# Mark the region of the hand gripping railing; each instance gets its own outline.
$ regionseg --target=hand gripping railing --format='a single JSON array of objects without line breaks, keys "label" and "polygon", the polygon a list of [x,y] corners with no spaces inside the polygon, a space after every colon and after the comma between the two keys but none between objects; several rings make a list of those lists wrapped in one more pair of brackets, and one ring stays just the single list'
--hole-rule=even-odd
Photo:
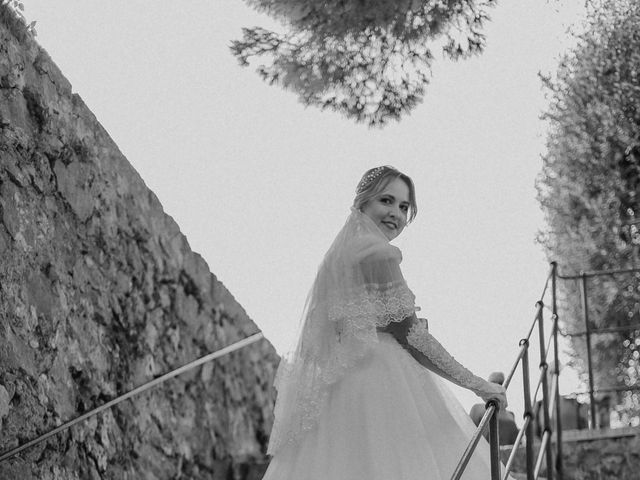
[{"label": "hand gripping railing", "polygon": [[34,446],[51,437],[93,416],[118,404],[164,382],[172,378],[207,362],[214,360],[254,343],[264,338],[263,333],[256,333],[248,337],[202,357],[156,378],[100,406],[93,409],[78,417],[73,419],[38,437],[21,445],[0,454],[0,462],[8,459],[16,455],[20,452]]},{"label": "hand gripping railing", "polygon": [[[538,478],[544,460],[546,460],[547,480],[555,479],[563,480],[562,457],[562,444],[558,382],[558,323],[556,290],[557,264],[553,261],[540,298],[536,305],[536,314],[527,335],[519,343],[520,349],[511,369],[503,384],[507,390],[518,366],[522,364],[524,411],[524,422],[518,433],[509,458],[505,466],[505,475],[501,476],[501,461],[500,457],[498,419],[499,405],[494,401],[488,401],[485,413],[452,475],[451,480],[459,480],[476,448],[485,429],[489,426],[489,437],[491,464],[491,480],[508,480],[519,447],[526,436],[525,451],[527,480],[534,480]],[[539,369],[540,373],[533,399],[531,398],[529,363],[529,348],[532,335],[537,325],[538,329],[540,356]],[[533,408],[540,392],[542,396],[541,404],[544,429],[537,458],[534,459],[534,415]],[[550,280],[552,300],[552,331],[546,343],[544,331],[544,298],[548,290]],[[549,388],[549,379],[547,358],[553,342],[554,370],[551,376],[551,392]],[[553,432],[551,421],[555,419],[556,447],[556,461],[554,466],[551,440]],[[555,414],[549,413],[555,409]]]}]

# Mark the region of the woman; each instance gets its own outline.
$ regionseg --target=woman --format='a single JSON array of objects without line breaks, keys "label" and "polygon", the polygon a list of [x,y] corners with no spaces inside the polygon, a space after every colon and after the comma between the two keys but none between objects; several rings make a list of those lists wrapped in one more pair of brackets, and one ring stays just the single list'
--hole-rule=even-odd
[{"label": "woman", "polygon": [[[350,216],[325,256],[307,300],[298,344],[292,356],[281,363],[276,380],[278,395],[268,453],[274,456],[263,480],[426,480],[449,479],[474,430],[474,425],[438,376],[470,389],[486,400],[495,399],[506,407],[505,389],[475,376],[454,360],[428,332],[426,321],[416,318],[414,298],[400,271],[401,252],[388,242],[397,237],[417,213],[414,185],[410,178],[392,167],[384,166],[367,171],[358,185]],[[486,480],[490,475],[487,451],[474,454],[463,479]]]}]

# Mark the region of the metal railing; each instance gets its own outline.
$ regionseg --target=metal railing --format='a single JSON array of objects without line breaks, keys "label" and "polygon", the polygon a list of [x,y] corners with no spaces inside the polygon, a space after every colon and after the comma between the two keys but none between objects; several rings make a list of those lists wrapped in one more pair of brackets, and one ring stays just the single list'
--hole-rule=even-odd
[{"label": "metal railing", "polygon": [[[499,406],[493,401],[488,402],[485,413],[452,475],[452,480],[460,479],[488,424],[490,450],[491,480],[507,480],[511,471],[520,445],[525,438],[525,449],[527,480],[536,480],[542,469],[543,462],[546,463],[547,480],[563,480],[562,453],[562,436],[558,382],[559,363],[558,358],[557,271],[557,264],[553,261],[540,298],[536,304],[535,316],[527,334],[519,343],[519,351],[511,369],[503,384],[507,390],[518,367],[522,366],[524,413],[523,425],[519,430],[509,458],[505,466],[505,473],[501,474],[501,462],[499,444],[498,416]],[[533,397],[531,395],[529,357],[529,350],[536,325],[539,341],[540,358],[539,367],[539,376]],[[536,402],[541,393],[543,432],[537,456],[534,459],[534,419],[533,406]],[[551,282],[551,310],[552,330],[548,340],[545,336],[544,319],[545,306],[544,301],[549,286]],[[552,349],[554,357],[554,370],[549,376],[547,359]],[[554,431],[552,423],[555,423],[556,442],[555,461],[551,442]],[[551,380],[551,391],[548,387]]]},{"label": "metal railing", "polygon": [[[595,388],[591,347],[591,337],[598,334],[615,333],[640,329],[640,323],[627,325],[595,328],[590,321],[587,282],[587,278],[634,273],[640,273],[640,268],[611,269],[607,270],[582,272],[577,275],[562,275],[558,273],[556,262],[552,262],[550,272],[546,280],[540,300],[536,304],[536,311],[533,322],[525,338],[520,341],[520,350],[504,385],[507,389],[518,365],[522,366],[523,379],[524,415],[522,428],[519,430],[509,458],[506,462],[504,476],[500,476],[500,454],[496,443],[492,439],[500,437],[497,428],[498,405],[488,402],[485,414],[478,426],[451,479],[458,480],[462,475],[484,431],[489,424],[492,480],[506,480],[513,466],[520,445],[525,441],[526,470],[527,480],[537,479],[545,462],[547,479],[563,479],[561,406],[558,383],[559,368],[558,351],[558,336],[585,336],[587,356],[588,390],[582,393],[589,395],[589,428],[598,428],[597,422],[595,394],[640,390],[640,385],[630,385],[608,388]],[[584,327],[584,331],[571,333],[561,332],[558,325],[557,279],[579,281]],[[533,397],[530,393],[529,362],[528,353],[531,337],[538,326],[540,358],[539,368],[540,374]],[[542,411],[538,413],[543,432],[537,455],[534,459],[533,405],[537,405],[539,393],[541,396],[540,404]],[[544,311],[551,312],[552,332],[545,343]],[[551,282],[551,306],[545,305],[544,300],[549,286]],[[548,372],[549,366],[546,359],[553,350],[553,372]],[[555,453],[553,450],[552,439],[555,444]]]},{"label": "metal railing", "polygon": [[640,386],[636,385],[608,388],[596,388],[594,384],[594,379],[592,349],[591,340],[594,335],[610,333],[618,333],[626,331],[631,331],[640,329],[640,323],[634,324],[611,327],[594,328],[590,319],[589,310],[587,279],[595,277],[610,276],[621,274],[636,273],[640,272],[640,268],[626,268],[624,269],[614,269],[595,271],[582,272],[576,275],[562,275],[558,274],[557,277],[564,280],[576,280],[580,282],[580,291],[582,303],[582,312],[584,327],[584,331],[568,333],[560,332],[561,335],[571,337],[584,336],[587,354],[586,362],[587,366],[588,382],[589,386],[587,392],[574,392],[577,393],[587,393],[589,397],[589,429],[599,428],[596,411],[597,405],[595,398],[595,393],[616,393],[618,392],[640,390]]},{"label": "metal railing", "polygon": [[106,403],[89,411],[82,415],[66,422],[52,430],[35,438],[21,445],[0,454],[0,462],[8,459],[27,449],[32,447],[53,436],[67,429],[124,401],[142,393],[176,376],[210,361],[217,359],[254,343],[264,338],[263,333],[257,333],[248,337],[202,357],[158,377],[125,393]]},{"label": "metal railing", "polygon": [[[563,480],[561,407],[558,383],[559,368],[558,351],[558,335],[563,334],[558,328],[557,279],[580,280],[585,324],[585,331],[566,335],[586,335],[588,358],[590,407],[591,423],[595,427],[595,409],[594,392],[634,390],[640,389],[635,386],[601,389],[594,389],[590,349],[590,336],[597,333],[616,332],[640,327],[640,325],[592,329],[589,322],[586,283],[586,277],[623,273],[640,272],[640,269],[611,270],[596,272],[586,272],[573,276],[562,276],[558,274],[556,262],[552,262],[540,299],[536,303],[536,310],[533,321],[526,336],[520,340],[518,354],[503,384],[507,390],[519,365],[523,376],[523,396],[524,406],[523,425],[519,430],[510,455],[505,465],[504,474],[501,473],[498,418],[499,406],[495,401],[489,401],[484,414],[452,475],[452,480],[460,480],[487,426],[489,430],[489,438],[492,480],[506,480],[511,472],[519,447],[525,439],[525,451],[527,480],[536,480],[541,472],[543,463],[546,463],[547,480]],[[15,448],[0,453],[0,463],[85,420],[191,369],[245,347],[264,338],[263,333],[257,333],[171,371],[140,386]],[[539,344],[539,376],[533,396],[531,396],[529,350],[536,327]],[[534,458],[534,415],[533,408],[541,394],[542,436],[537,454]],[[550,336],[545,338],[544,311],[550,311],[552,324]],[[553,349],[554,371],[549,373],[548,355]],[[549,288],[551,282],[551,307],[545,305],[544,300]],[[554,432],[556,448],[553,452],[552,439]]]}]

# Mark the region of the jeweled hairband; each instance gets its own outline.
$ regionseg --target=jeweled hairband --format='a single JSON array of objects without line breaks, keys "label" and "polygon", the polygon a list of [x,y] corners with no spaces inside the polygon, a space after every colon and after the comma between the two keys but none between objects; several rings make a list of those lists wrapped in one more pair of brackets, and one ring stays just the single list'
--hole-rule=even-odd
[{"label": "jeweled hairband", "polygon": [[362,192],[369,184],[383,173],[387,167],[385,166],[381,166],[376,168],[366,175],[360,182],[357,187],[356,192],[358,194]]}]

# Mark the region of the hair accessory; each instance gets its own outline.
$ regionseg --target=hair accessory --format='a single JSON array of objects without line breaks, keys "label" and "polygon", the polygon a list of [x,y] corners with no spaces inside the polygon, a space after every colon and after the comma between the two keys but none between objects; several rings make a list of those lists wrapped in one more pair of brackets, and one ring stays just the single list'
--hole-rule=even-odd
[{"label": "hair accessory", "polygon": [[361,193],[367,186],[384,172],[387,167],[385,166],[381,166],[374,169],[369,173],[365,176],[362,179],[359,183],[356,190],[356,194]]}]

